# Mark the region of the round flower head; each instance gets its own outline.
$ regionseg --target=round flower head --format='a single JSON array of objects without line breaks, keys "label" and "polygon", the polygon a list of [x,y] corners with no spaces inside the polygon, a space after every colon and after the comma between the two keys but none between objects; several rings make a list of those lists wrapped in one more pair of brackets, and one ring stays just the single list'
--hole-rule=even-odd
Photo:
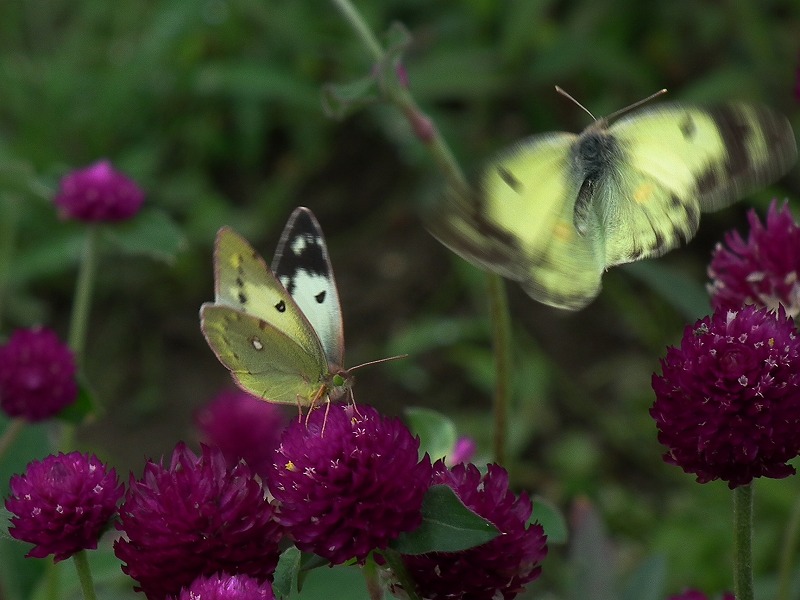
[{"label": "round flower head", "polygon": [[207,577],[201,576],[196,579],[188,586],[182,589],[178,595],[171,597],[177,600],[274,600],[275,596],[269,583],[260,583],[255,579],[246,575],[217,574]]},{"label": "round flower head", "polygon": [[82,169],[72,171],[62,178],[55,202],[62,217],[88,222],[128,220],[138,212],[144,200],[144,193],[133,180],[114,169],[109,161],[103,160]]},{"label": "round flower head", "polygon": [[385,547],[401,533],[415,528],[421,521],[421,503],[429,483],[431,465],[427,454],[420,462],[418,458],[419,442],[398,419],[382,417],[373,407],[333,404],[313,411],[306,420],[294,421],[285,432],[268,477],[269,489],[279,504],[277,519],[287,528],[299,549],[318,554],[336,565],[352,558],[363,561],[372,549]]},{"label": "round flower head", "polygon": [[10,483],[10,495],[5,502],[6,509],[12,513],[10,533],[16,539],[36,544],[26,556],[40,558],[53,554],[56,562],[65,559],[82,550],[96,548],[98,540],[116,511],[116,505],[124,491],[113,468],[109,470],[96,456],[73,452],[68,454],[50,455],[43,460],[29,463],[24,474],[12,476]]},{"label": "round flower head", "polygon": [[196,421],[207,442],[220,448],[229,466],[234,466],[241,458],[247,463],[253,472],[263,477],[273,462],[275,449],[278,445],[281,433],[289,421],[281,406],[266,402],[243,391],[223,391],[216,398],[197,413]]},{"label": "round flower head", "polygon": [[78,391],[75,376],[76,367],[73,355],[70,349],[60,341],[54,332],[45,328],[16,330],[6,344],[0,347],[0,406],[11,417],[21,417],[33,422],[50,418],[75,401]]},{"label": "round flower head", "polygon": [[800,453],[800,344],[793,323],[781,309],[775,313],[749,306],[737,311],[720,310],[685,329],[680,348],[670,347],[661,362],[663,375],[651,378],[656,400],[650,412],[659,429],[658,440],[669,449],[664,458],[666,462],[680,466],[685,472],[696,474],[699,483],[722,479],[732,488],[749,483],[756,477],[782,478],[794,473],[794,468],[785,463]]},{"label": "round flower head", "polygon": [[495,525],[502,535],[482,545],[454,553],[432,553],[424,555],[404,557],[404,563],[416,585],[420,596],[429,600],[482,600],[487,598],[509,600],[521,592],[528,583],[536,579],[541,574],[541,564],[547,554],[546,536],[540,524],[526,525],[532,513],[532,503],[524,492],[518,498],[508,489],[508,473],[497,464],[489,464],[487,473],[483,477],[475,465],[461,463],[449,469],[440,461],[435,464],[431,484],[445,484],[452,488],[466,506]]},{"label": "round flower head", "polygon": [[779,304],[783,305],[787,313],[794,318],[800,311],[800,230],[785,202],[780,211],[774,199],[769,208],[765,224],[761,223],[754,209],[748,212],[750,231],[746,242],[737,231],[728,232],[725,237],[725,246],[718,244],[714,251],[708,271],[712,281],[709,287],[714,308],[736,310],[749,304],[776,310]]},{"label": "round flower head", "polygon": [[174,595],[199,576],[223,572],[249,575],[262,582],[270,578],[276,566],[281,528],[273,519],[273,509],[264,496],[263,488],[243,462],[228,470],[220,449],[203,446],[201,457],[196,456],[181,442],[176,446],[169,469],[148,460],[142,479],[137,481],[132,478],[123,504],[120,508],[120,522],[117,527],[127,534],[115,543],[114,550],[118,558],[127,564],[121,568],[136,581],[150,600],[161,600],[170,594]]}]

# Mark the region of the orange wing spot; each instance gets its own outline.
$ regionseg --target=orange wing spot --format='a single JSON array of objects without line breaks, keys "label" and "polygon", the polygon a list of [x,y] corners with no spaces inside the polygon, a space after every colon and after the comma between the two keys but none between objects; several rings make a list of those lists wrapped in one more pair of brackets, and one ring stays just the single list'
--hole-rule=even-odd
[{"label": "orange wing spot", "polygon": [[651,199],[654,188],[653,184],[649,183],[643,183],[637,187],[634,193],[633,197],[636,202],[642,204],[650,200]]},{"label": "orange wing spot", "polygon": [[571,224],[564,221],[560,221],[554,225],[553,234],[560,242],[568,242],[572,240],[574,230]]}]

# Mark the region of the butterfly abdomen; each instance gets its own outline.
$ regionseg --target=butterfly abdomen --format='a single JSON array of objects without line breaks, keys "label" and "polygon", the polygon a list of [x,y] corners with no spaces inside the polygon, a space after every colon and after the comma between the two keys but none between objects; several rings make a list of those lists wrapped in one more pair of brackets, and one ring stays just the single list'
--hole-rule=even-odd
[{"label": "butterfly abdomen", "polygon": [[579,137],[572,150],[572,164],[578,179],[578,191],[573,210],[573,224],[580,235],[585,236],[590,228],[592,206],[598,191],[608,177],[613,175],[614,165],[618,162],[621,152],[618,142],[607,132],[603,121],[599,121]]}]

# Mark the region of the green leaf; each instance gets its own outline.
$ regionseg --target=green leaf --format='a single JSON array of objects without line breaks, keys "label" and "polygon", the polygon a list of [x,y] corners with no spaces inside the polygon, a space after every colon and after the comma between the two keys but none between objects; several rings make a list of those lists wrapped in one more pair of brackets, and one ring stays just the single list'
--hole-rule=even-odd
[{"label": "green leaf", "polygon": [[443,414],[431,409],[416,407],[410,407],[405,410],[406,420],[410,430],[420,437],[421,442],[419,450],[420,454],[428,453],[433,462],[448,455],[452,452],[457,440],[457,432],[454,422]]},{"label": "green leaf", "polygon": [[333,82],[322,86],[322,107],[326,116],[340,120],[356,110],[377,101],[377,83],[375,77],[371,75],[348,83],[338,84]]},{"label": "green leaf", "polygon": [[88,417],[96,415],[98,407],[94,396],[91,392],[87,383],[80,374],[77,379],[78,389],[78,394],[75,401],[64,409],[57,415],[59,419],[77,425],[85,423]]},{"label": "green leaf", "polygon": [[402,534],[391,546],[396,551],[402,554],[414,555],[432,552],[455,552],[483,544],[495,538],[500,533],[491,523],[471,511],[463,504],[450,487],[443,485],[434,485],[427,492],[423,501],[422,510],[423,519],[421,525],[413,531]]},{"label": "green leaf", "polygon": [[533,509],[531,519],[531,523],[537,522],[542,526],[547,537],[548,545],[557,544],[565,544],[568,538],[568,529],[564,516],[558,508],[548,501],[540,497],[535,497],[533,500]]},{"label": "green leaf", "polygon": [[709,309],[709,295],[702,285],[658,261],[645,261],[623,265],[622,269],[643,282],[671,304],[688,320],[693,321],[708,313]]},{"label": "green leaf", "polygon": [[280,555],[274,575],[273,586],[273,590],[277,598],[288,598],[292,591],[294,582],[296,581],[300,570],[301,558],[301,551],[294,546],[291,546]]},{"label": "green leaf", "polygon": [[185,236],[167,214],[159,210],[153,209],[144,209],[136,217],[124,223],[109,226],[102,229],[105,238],[124,253],[135,256],[147,256],[168,263],[173,262],[176,256],[186,245]]}]

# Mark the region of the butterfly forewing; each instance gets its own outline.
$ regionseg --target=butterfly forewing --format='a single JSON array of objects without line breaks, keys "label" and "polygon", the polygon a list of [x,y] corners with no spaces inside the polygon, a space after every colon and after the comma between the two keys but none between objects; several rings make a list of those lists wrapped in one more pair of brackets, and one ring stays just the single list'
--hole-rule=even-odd
[{"label": "butterfly forewing", "polygon": [[[746,194],[777,179],[794,163],[796,156],[794,135],[788,122],[783,116],[763,107],[738,103],[731,103],[706,109],[701,109],[675,104],[666,104],[639,112],[612,125],[609,132],[624,150],[620,162],[615,167],[621,175],[621,185],[609,192],[610,202],[598,202],[606,234],[606,264],[610,266],[650,256],[658,256],[686,242],[693,237],[699,225],[701,211],[715,210],[731,204]],[[625,202],[612,200],[625,197]]]},{"label": "butterfly forewing", "polygon": [[343,330],[341,310],[337,289],[323,233],[315,217],[308,208],[298,207],[292,214],[281,236],[272,265],[272,269],[279,281],[292,297],[313,327],[322,345],[329,363],[336,366],[343,365]]},{"label": "butterfly forewing", "polygon": [[293,298],[275,277],[261,257],[246,240],[229,228],[223,227],[218,231],[215,249],[215,304],[227,306],[266,322],[283,333],[294,343],[312,355],[323,355],[322,347],[312,325],[297,306]]}]

